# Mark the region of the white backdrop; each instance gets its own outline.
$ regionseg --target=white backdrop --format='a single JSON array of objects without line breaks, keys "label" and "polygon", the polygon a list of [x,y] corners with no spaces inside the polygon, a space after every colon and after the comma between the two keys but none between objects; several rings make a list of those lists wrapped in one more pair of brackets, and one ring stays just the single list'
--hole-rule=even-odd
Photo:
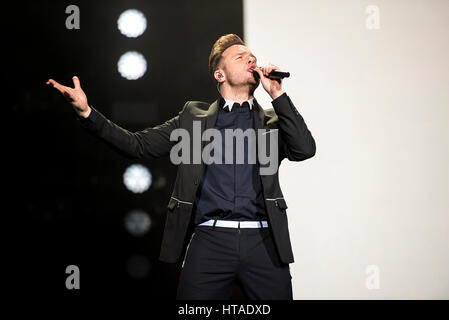
[{"label": "white backdrop", "polygon": [[[449,0],[344,1],[340,0],[299,1],[289,0],[244,0],[244,28],[246,44],[258,58],[259,66],[270,62],[292,73],[282,84],[304,118],[316,141],[317,151],[315,157],[302,162],[283,161],[280,170],[281,185],[288,205],[289,226],[296,261],[291,266],[295,299],[449,299]],[[254,95],[264,107],[271,107],[271,100],[261,86]]]}]

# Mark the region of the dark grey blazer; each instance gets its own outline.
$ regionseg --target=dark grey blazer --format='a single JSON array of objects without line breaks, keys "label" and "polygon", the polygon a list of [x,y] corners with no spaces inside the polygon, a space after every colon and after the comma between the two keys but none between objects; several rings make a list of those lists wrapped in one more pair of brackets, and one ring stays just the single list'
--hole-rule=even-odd
[{"label": "dark grey blazer", "polygon": [[[100,138],[132,158],[157,158],[169,155],[172,148],[178,141],[170,141],[170,134],[174,129],[185,128],[193,138],[193,120],[201,121],[201,134],[204,130],[215,127],[219,105],[219,98],[211,104],[198,101],[188,101],[176,116],[160,125],[137,132],[130,132],[118,126],[106,118],[99,112],[92,107],[95,116],[81,121],[83,126]],[[169,200],[166,220],[159,260],[166,262],[176,262],[181,261],[193,228],[192,208],[196,192],[202,176],[205,164],[181,164],[177,165],[178,169],[173,191]],[[278,129],[278,166],[285,157],[292,161],[300,161],[313,157],[316,150],[315,142],[303,119],[286,93],[271,102],[274,108],[264,110],[255,99],[253,109],[255,113],[254,122],[254,129]],[[288,222],[286,211],[287,207],[279,183],[277,169],[274,175],[260,175],[269,223],[281,262],[290,263],[294,262],[288,228]],[[202,147],[206,146],[203,140]]]}]

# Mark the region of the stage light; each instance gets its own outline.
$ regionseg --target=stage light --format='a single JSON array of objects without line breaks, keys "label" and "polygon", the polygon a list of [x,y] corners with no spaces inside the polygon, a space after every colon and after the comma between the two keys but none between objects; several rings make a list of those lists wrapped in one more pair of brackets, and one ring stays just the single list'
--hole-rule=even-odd
[{"label": "stage light", "polygon": [[126,214],[124,221],[126,230],[133,236],[142,236],[148,231],[151,226],[151,220],[148,214],[141,210],[132,210]]},{"label": "stage light", "polygon": [[129,275],[133,278],[139,280],[139,279],[143,279],[148,276],[152,268],[152,264],[148,258],[144,255],[139,254],[135,254],[128,258],[128,259],[126,263],[126,268]]},{"label": "stage light", "polygon": [[164,188],[167,184],[167,178],[164,176],[159,176],[153,183],[152,185],[154,189],[160,189]]},{"label": "stage light", "polygon": [[122,55],[117,63],[119,74],[120,72],[121,76],[129,80],[135,80],[141,78],[145,73],[147,69],[147,64],[146,60],[143,55],[135,51],[129,51]]},{"label": "stage light", "polygon": [[134,193],[142,193],[146,191],[151,186],[152,180],[152,176],[149,170],[145,166],[138,164],[133,164],[126,169],[123,176],[123,181],[128,190],[132,191]]},{"label": "stage light", "polygon": [[121,13],[117,21],[118,28],[122,34],[126,36],[126,37],[135,38],[141,35],[146,29],[147,25],[147,21],[144,15],[141,11],[134,9],[130,9]]}]

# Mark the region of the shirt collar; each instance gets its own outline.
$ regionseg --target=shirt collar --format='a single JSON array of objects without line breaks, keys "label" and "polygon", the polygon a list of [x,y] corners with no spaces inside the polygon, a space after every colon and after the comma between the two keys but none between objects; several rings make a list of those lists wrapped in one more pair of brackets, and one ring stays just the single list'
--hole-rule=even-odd
[{"label": "shirt collar", "polygon": [[[235,102],[231,100],[225,99],[223,97],[224,103],[222,107],[222,108],[226,108],[224,107],[229,106],[229,111],[232,111],[232,108]],[[254,103],[254,97],[247,101],[250,109],[251,111]]]}]

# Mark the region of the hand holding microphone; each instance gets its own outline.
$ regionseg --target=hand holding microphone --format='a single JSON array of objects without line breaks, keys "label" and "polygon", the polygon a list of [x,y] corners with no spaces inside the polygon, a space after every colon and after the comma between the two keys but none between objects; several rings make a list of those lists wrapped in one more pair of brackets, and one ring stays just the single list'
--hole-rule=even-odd
[{"label": "hand holding microphone", "polygon": [[278,67],[272,64],[268,64],[267,66],[261,67],[257,67],[253,69],[254,78],[259,79],[263,87],[272,98],[275,99],[279,96],[283,94],[282,85],[282,78],[291,76],[289,72],[284,72],[280,71]]},{"label": "hand holding microphone", "polygon": [[[267,77],[274,80],[275,79],[280,79],[287,78],[291,75],[289,74],[291,73],[278,70],[273,70],[265,77]],[[256,72],[253,73],[258,76],[258,73]],[[255,69],[259,69],[262,67],[258,67]]]}]

